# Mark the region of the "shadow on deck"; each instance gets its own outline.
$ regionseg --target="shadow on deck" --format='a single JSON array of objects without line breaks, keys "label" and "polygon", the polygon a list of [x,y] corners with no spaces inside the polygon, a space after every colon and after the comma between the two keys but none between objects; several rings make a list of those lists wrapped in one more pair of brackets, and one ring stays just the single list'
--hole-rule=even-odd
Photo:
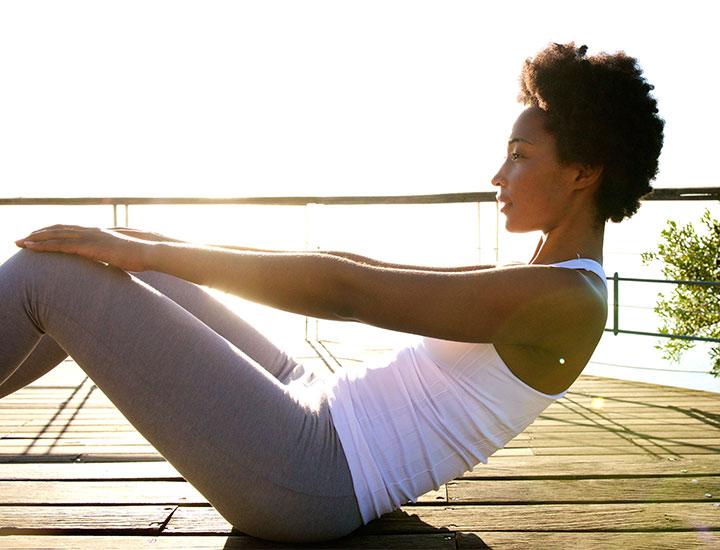
[{"label": "shadow on deck", "polygon": [[[587,376],[580,377],[565,397],[546,410],[537,421],[489,461],[412,503],[367,525],[347,538],[313,548],[524,548],[720,548],[720,395],[704,392]],[[264,542],[236,532],[131,426],[72,362],[68,362],[34,384],[0,401],[0,535],[0,548],[154,548],[240,549],[288,547]],[[308,362],[322,360],[316,349],[321,348],[340,364],[352,364],[363,358],[363,351],[326,342],[306,350]]]}]

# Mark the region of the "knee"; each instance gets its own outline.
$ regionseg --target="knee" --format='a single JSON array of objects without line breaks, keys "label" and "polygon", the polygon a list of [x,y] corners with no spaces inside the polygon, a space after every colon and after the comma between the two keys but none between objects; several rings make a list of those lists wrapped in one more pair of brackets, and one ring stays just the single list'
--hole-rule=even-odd
[{"label": "knee", "polygon": [[78,269],[76,266],[85,264],[89,261],[79,257],[61,253],[43,252],[32,251],[25,249],[21,249],[7,260],[3,265],[3,269],[21,272],[26,276],[37,275],[42,275],[48,273],[56,274],[68,270]]},{"label": "knee", "polygon": [[27,284],[37,285],[46,282],[57,284],[63,281],[67,283],[69,278],[80,283],[86,275],[92,277],[100,274],[106,277],[109,273],[122,274],[126,277],[130,277],[127,273],[116,268],[101,263],[77,256],[61,253],[39,252],[21,249],[0,266],[1,280],[6,281],[15,277]]}]

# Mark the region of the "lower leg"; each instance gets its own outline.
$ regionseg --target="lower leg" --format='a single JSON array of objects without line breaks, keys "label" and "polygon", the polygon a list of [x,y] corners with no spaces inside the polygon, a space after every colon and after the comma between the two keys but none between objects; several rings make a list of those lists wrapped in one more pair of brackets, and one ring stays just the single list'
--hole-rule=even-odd
[{"label": "lower leg", "polygon": [[155,272],[148,272],[135,275],[141,280],[161,292],[241,350],[284,384],[293,376],[293,372],[299,367],[297,362],[238,315],[199,286],[166,274]]},{"label": "lower leg", "polygon": [[33,382],[51,370],[67,357],[67,353],[48,335],[43,335],[38,342],[34,349],[20,365],[4,382],[0,381],[0,398],[4,397],[24,387]]}]

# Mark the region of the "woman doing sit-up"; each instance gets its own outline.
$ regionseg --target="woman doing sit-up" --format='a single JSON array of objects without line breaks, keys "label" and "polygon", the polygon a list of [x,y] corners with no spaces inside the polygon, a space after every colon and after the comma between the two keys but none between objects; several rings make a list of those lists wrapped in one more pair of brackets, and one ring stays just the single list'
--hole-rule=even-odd
[{"label": "woman doing sit-up", "polygon": [[[542,231],[541,239],[527,265],[463,267],[448,269],[391,264],[341,252],[279,252],[197,245],[138,231],[57,226],[41,229],[16,242],[22,249],[0,267],[0,396],[23,387],[70,355],[147,440],[238,529],[258,537],[283,541],[314,541],[342,536],[474,467],[521,432],[553,401],[563,396],[593,354],[606,321],[606,282],[602,266],[604,223],[633,215],[656,173],[664,125],[636,60],[623,54],[586,56],[586,48],[554,44],[524,64],[520,99],[527,107],[514,124],[507,143],[507,157],[492,180],[509,232]],[[387,364],[359,367],[333,374],[310,370],[298,364],[197,286],[214,288],[275,308],[324,319],[349,320],[418,335],[417,344],[402,350]]]}]

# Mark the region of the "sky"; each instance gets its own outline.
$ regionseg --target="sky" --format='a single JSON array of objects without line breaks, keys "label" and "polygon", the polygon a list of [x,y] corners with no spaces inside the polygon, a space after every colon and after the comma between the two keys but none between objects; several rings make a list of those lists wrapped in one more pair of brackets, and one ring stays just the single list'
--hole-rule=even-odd
[{"label": "sky", "polygon": [[200,196],[410,194],[486,190],[504,154],[504,142],[521,107],[516,103],[517,79],[523,61],[551,42],[587,43],[591,52],[624,50],[639,59],[656,92],[667,133],[658,187],[718,185],[717,177],[706,169],[713,146],[697,142],[720,122],[711,98],[720,83],[715,67],[716,29],[720,6],[717,1],[656,2],[640,0],[591,3],[568,2],[326,1],[198,2],[176,1],[5,1],[0,4],[0,196],[122,196],[151,195]]}]

